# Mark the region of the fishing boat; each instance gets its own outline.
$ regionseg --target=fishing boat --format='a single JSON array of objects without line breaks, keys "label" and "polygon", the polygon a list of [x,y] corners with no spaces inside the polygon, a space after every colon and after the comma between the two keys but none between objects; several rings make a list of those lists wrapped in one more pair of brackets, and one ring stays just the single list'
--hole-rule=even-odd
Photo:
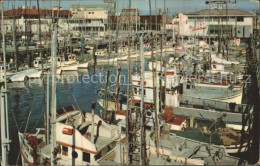
[{"label": "fishing boat", "polygon": [[36,69],[29,69],[27,70],[21,71],[14,74],[8,78],[11,82],[25,82],[29,79],[37,79],[41,78],[41,71]]},{"label": "fishing boat", "polygon": [[120,138],[118,130],[112,126],[108,124],[98,116],[94,114],[89,113],[76,110],[72,107],[64,107],[64,108],[57,110],[57,116],[55,134],[56,146],[54,152],[51,151],[51,144],[46,144],[45,134],[43,133],[44,129],[37,129],[36,133],[19,133],[19,138],[22,160],[22,165],[45,165],[51,163],[51,154],[55,153],[55,163],[58,165],[87,165],[85,164],[94,165],[98,165],[100,161],[109,156],[110,154],[115,152],[116,141]]},{"label": "fishing boat", "polygon": [[50,67],[51,64],[47,62],[49,61],[47,59],[43,59],[40,57],[36,57],[34,61],[33,62],[34,68],[37,69],[41,69],[43,67],[45,69],[51,68]]},{"label": "fishing boat", "polygon": [[218,101],[224,101],[224,102],[240,104],[242,103],[243,85],[242,83],[234,84],[228,83],[224,80],[222,80],[222,82],[212,82],[190,83],[184,82],[183,85],[183,95],[205,99],[212,99]]},{"label": "fishing boat", "polygon": [[61,71],[56,73],[59,74],[63,71],[76,71],[80,69],[87,69],[88,67],[88,62],[84,63],[80,63],[76,61],[76,57],[75,57],[71,55],[68,57],[70,57],[68,61],[63,60],[63,58],[59,57],[57,59],[57,63],[58,71]]},{"label": "fishing boat", "polygon": [[[153,123],[146,123],[146,130],[145,128],[146,135],[145,139],[146,143],[146,151],[149,164],[156,165],[173,165],[177,164],[180,165],[221,165],[225,164],[232,165],[236,165],[239,163],[239,159],[235,157],[228,155],[225,146],[214,145],[194,140],[179,136],[175,134],[170,131],[170,126],[166,124],[162,124],[159,131],[160,135],[160,147],[157,148],[155,142],[155,132],[154,128]],[[125,121],[123,120],[117,123],[121,132],[121,137],[125,137]],[[125,157],[118,153],[121,151],[116,151],[116,156],[121,157]],[[125,144],[121,144],[121,149],[125,148]],[[140,160],[138,157],[136,160]]]}]

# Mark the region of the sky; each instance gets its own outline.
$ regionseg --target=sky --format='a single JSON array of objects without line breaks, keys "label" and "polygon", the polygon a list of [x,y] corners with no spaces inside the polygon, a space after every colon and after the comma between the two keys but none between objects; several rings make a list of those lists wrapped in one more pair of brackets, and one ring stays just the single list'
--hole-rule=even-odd
[{"label": "sky", "polygon": [[[182,12],[191,12],[207,8],[206,7],[205,0],[166,0],[166,7],[169,15],[176,14]],[[27,6],[37,6],[37,1],[35,0],[5,0],[4,3],[4,10],[11,9],[13,8],[13,5],[17,8],[26,4],[27,2]],[[69,8],[71,4],[102,4],[104,0],[60,0],[61,6],[64,10]],[[239,9],[246,11],[251,12],[254,10],[259,8],[259,6],[256,2],[248,0],[237,0],[237,3],[236,8]],[[131,0],[132,9],[137,7],[141,10],[141,14],[149,14],[149,0]],[[50,9],[52,5],[52,1],[53,2],[53,6],[58,5],[58,0],[39,0],[40,4],[40,8]],[[151,0],[151,2],[153,14],[155,13],[155,3],[157,9],[163,9],[164,5],[164,0]],[[119,3],[119,10],[123,8],[128,8],[129,0],[117,0]]]}]

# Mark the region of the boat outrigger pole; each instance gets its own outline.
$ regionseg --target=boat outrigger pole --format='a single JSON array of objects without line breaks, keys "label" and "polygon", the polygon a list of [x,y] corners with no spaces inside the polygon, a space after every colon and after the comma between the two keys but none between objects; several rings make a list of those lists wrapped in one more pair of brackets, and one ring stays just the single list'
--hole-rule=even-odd
[{"label": "boat outrigger pole", "polygon": [[7,89],[6,70],[6,59],[5,40],[5,34],[4,17],[4,13],[3,0],[1,0],[1,12],[2,18],[1,22],[2,26],[2,46],[3,52],[4,70],[4,81],[1,86],[1,145],[2,161],[1,165],[8,165],[8,153],[10,150],[10,145],[9,145],[11,141],[9,139],[9,131],[8,116],[8,112],[7,93]]}]

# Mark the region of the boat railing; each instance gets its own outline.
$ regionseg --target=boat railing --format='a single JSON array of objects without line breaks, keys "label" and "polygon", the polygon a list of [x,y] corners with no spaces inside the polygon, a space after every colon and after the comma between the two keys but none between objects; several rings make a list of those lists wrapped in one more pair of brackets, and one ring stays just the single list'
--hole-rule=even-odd
[{"label": "boat railing", "polygon": [[252,110],[253,106],[249,106],[245,104],[241,104],[231,103],[220,101],[208,99],[202,99],[200,98],[183,95],[179,95],[179,100],[181,105],[185,105],[196,108],[212,109],[225,111],[232,112],[243,113],[247,111],[249,107],[250,107]]}]

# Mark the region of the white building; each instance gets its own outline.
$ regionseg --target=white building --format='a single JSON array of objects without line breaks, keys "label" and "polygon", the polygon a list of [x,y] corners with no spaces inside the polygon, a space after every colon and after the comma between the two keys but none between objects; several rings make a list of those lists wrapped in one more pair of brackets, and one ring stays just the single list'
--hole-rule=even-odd
[{"label": "white building", "polygon": [[95,8],[97,9],[91,8],[85,9],[81,8],[79,9],[70,9],[72,13],[72,18],[66,21],[67,22],[61,22],[66,24],[61,24],[61,27],[64,27],[64,30],[68,30],[69,27],[72,32],[84,32],[88,34],[92,34],[96,35],[103,36],[105,31],[106,31],[106,23],[108,18],[108,14],[106,10]]},{"label": "white building", "polygon": [[[16,31],[16,32],[20,33],[24,33],[27,29],[27,33],[31,33],[35,34],[39,33],[39,18],[40,16],[41,26],[41,32],[44,33],[48,33],[50,32],[51,18],[52,14],[52,10],[43,9],[39,9],[39,13],[38,14],[38,9],[35,8],[37,7],[30,8],[26,8],[28,7],[24,6],[21,8],[4,11],[4,16],[5,18],[4,23],[5,27],[5,31],[7,34],[13,32],[13,28],[15,25]],[[70,11],[60,9],[59,14],[59,18],[62,19],[70,17]],[[58,11],[54,9],[54,15],[57,15]],[[13,26],[13,24],[14,19],[15,20],[15,24]]]},{"label": "white building", "polygon": [[65,32],[66,33],[69,31],[75,34],[77,33],[80,34],[84,33],[85,34],[90,34],[94,35],[103,36],[105,33],[107,28],[108,20],[108,11],[107,6],[103,5],[82,5],[74,4],[76,5],[71,5],[70,9],[69,9],[72,15],[72,17],[67,20],[65,19],[60,21],[59,26],[60,24],[61,31]]},{"label": "white building", "polygon": [[[222,36],[224,37],[228,34],[229,37],[248,38],[253,32],[253,25],[254,15],[250,13],[237,9],[205,9],[200,11],[184,14],[180,13],[177,18],[172,19],[172,23],[176,29],[180,36],[188,36],[207,37],[211,36],[212,37]],[[228,33],[225,31],[228,30]]]}]

